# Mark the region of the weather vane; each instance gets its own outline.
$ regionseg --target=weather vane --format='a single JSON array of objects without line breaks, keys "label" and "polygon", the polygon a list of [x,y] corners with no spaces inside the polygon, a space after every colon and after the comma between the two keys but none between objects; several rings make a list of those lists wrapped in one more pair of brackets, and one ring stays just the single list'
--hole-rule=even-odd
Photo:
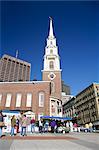
[{"label": "weather vane", "polygon": [[52,20],[52,18],[53,17],[49,16],[49,19]]}]

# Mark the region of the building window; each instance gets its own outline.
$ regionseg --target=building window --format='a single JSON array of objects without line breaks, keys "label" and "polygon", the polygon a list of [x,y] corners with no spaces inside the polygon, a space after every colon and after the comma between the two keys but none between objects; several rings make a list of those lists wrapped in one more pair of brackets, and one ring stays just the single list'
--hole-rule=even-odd
[{"label": "building window", "polygon": [[21,100],[22,94],[21,93],[17,93],[16,100],[16,107],[20,107],[21,105]]},{"label": "building window", "polygon": [[8,93],[10,94],[7,94],[5,107],[10,107],[12,94]]},{"label": "building window", "polygon": [[51,40],[50,42],[51,46],[53,43]]},{"label": "building window", "polygon": [[44,94],[45,93],[41,92],[39,94],[39,107],[44,107]]},{"label": "building window", "polygon": [[1,104],[2,98],[2,94],[0,94],[0,106]]},{"label": "building window", "polygon": [[32,93],[27,93],[27,96],[26,107],[31,107],[32,103]]},{"label": "building window", "polygon": [[54,69],[54,62],[52,61],[49,62],[49,67],[50,69]]},{"label": "building window", "polygon": [[50,54],[53,54],[53,49],[50,49]]},{"label": "building window", "polygon": [[54,113],[55,113],[55,103],[52,102],[51,107],[51,112]]}]

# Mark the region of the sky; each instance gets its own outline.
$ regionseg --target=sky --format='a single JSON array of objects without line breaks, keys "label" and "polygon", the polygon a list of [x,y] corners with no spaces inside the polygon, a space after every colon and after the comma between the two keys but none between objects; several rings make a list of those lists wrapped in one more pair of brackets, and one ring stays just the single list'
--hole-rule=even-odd
[{"label": "sky", "polygon": [[3,1],[0,3],[1,9],[1,21],[0,28],[1,26],[0,45],[0,55],[7,54],[15,57],[17,49],[19,51],[18,58],[26,61],[31,63],[31,79],[32,81],[36,76],[37,80],[42,80],[42,76],[41,71],[43,68],[43,57],[45,52],[46,40],[48,35],[49,25],[49,17],[50,15],[53,19],[54,33],[56,38],[61,62],[62,75],[62,79],[71,89],[71,95],[75,95],[94,82],[99,82],[99,2],[91,1],[92,2],[84,1],[86,2],[76,1],[44,1]]}]

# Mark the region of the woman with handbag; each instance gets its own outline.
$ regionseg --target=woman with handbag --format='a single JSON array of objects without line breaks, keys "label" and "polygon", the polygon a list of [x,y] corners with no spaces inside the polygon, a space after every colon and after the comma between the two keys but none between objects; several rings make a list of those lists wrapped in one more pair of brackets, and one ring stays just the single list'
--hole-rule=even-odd
[{"label": "woman with handbag", "polygon": [[0,111],[0,137],[2,137],[2,129],[5,125],[4,124],[4,118],[2,117],[4,117],[2,113],[2,111]]}]

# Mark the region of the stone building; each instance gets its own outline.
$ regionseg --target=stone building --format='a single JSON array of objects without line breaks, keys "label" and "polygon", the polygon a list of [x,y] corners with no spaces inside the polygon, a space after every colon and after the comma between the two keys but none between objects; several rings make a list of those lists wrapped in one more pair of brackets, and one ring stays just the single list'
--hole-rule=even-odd
[{"label": "stone building", "polygon": [[76,98],[75,105],[76,113],[78,116],[77,118],[78,124],[82,125],[89,124],[90,122],[94,125],[99,129],[99,83],[92,83],[92,84],[78,94],[77,93]]},{"label": "stone building", "polygon": [[4,54],[0,60],[0,80],[1,82],[5,82],[20,81],[29,81],[30,79],[30,74],[31,64],[27,62],[16,58],[5,54],[5,56]]},{"label": "stone building", "polygon": [[71,95],[70,88],[71,87],[67,85],[63,82],[65,81],[62,81],[62,92],[65,92],[66,95]]},{"label": "stone building", "polygon": [[69,100],[63,104],[63,115],[64,117],[68,117],[73,118],[75,115],[75,97],[71,97],[73,98],[69,98],[71,99]]}]

